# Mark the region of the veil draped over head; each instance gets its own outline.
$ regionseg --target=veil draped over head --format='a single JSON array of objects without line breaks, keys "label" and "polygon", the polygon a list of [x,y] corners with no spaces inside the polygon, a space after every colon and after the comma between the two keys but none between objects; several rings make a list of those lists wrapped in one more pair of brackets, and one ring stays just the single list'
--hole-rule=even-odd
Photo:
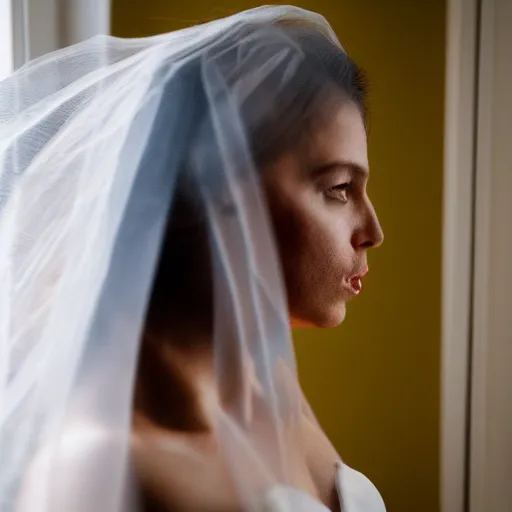
[{"label": "veil draped over head", "polygon": [[97,436],[109,436],[108,461],[100,454],[94,467],[103,485],[80,497],[81,511],[127,510],[133,393],[141,335],[170,209],[184,187],[204,214],[210,250],[213,279],[213,348],[219,403],[211,404],[216,419],[215,434],[243,505],[248,509],[272,486],[290,483],[290,468],[295,463],[290,435],[303,412],[303,400],[297,380],[284,285],[272,230],[258,174],[258,158],[265,150],[252,135],[270,125],[277,106],[294,105],[290,84],[304,78],[304,49],[300,46],[301,30],[312,30],[342,49],[323,17],[292,7],[263,7],[206,24],[155,37],[126,40],[101,36],[32,61],[0,84],[0,511],[17,511],[16,502],[31,467],[38,460],[38,512],[67,510],[66,483],[75,453]]}]

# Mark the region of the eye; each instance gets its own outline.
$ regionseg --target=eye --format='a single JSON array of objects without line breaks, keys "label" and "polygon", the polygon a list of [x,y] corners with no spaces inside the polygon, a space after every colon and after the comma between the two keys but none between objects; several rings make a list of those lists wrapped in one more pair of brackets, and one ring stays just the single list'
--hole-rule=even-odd
[{"label": "eye", "polygon": [[350,187],[351,186],[350,182],[346,182],[335,186],[330,188],[326,192],[326,196],[331,199],[339,201],[343,203],[348,203],[348,198]]}]

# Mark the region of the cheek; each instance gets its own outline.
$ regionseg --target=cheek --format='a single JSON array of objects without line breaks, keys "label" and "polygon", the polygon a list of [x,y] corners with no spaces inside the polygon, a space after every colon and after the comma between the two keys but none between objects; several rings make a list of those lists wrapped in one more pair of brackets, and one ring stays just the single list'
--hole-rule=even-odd
[{"label": "cheek", "polygon": [[297,232],[301,239],[301,257],[303,265],[308,271],[310,278],[322,283],[326,280],[338,283],[350,264],[351,256],[350,231],[343,218],[328,214],[327,209],[322,212],[305,212],[298,227]]},{"label": "cheek", "polygon": [[285,275],[290,294],[307,292],[316,295],[327,292],[329,288],[338,288],[342,278],[350,269],[352,257],[350,229],[343,215],[338,215],[325,204],[316,204],[313,200],[301,205],[289,204],[287,208],[281,207],[279,213],[274,214],[274,222]]}]

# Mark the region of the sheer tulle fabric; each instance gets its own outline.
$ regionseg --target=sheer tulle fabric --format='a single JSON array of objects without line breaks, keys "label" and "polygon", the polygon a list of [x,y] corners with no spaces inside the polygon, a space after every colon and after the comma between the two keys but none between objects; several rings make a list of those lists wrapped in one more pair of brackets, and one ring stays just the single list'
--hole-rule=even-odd
[{"label": "sheer tulle fabric", "polygon": [[[274,7],[248,11],[226,19],[164,35],[138,40],[122,40],[103,36],[35,60],[0,84],[0,511],[14,511],[31,467],[38,467],[39,512],[68,510],[67,480],[85,478],[76,462],[87,450],[87,468],[94,468],[98,485],[81,497],[81,511],[130,510],[129,442],[133,385],[140,337],[165,225],[176,187],[176,177],[185,153],[191,161],[198,197],[206,212],[214,273],[214,354],[220,403],[213,404],[218,440],[235,480],[241,503],[248,508],[276,484],[291,484],[288,470],[294,459],[290,438],[302,412],[281,273],[253,153],[246,136],[260,116],[269,115],[280,87],[292,80],[303,57],[300,49],[273,21],[299,20],[339,44],[323,17],[292,7]],[[108,457],[86,447],[108,442]]]}]

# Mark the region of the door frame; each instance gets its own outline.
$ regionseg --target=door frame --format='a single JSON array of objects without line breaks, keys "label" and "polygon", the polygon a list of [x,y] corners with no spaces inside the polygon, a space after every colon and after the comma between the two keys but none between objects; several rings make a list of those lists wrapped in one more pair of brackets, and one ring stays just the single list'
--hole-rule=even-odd
[{"label": "door frame", "polygon": [[441,422],[440,499],[442,512],[467,512],[468,502],[468,469],[470,394],[470,382],[472,355],[472,331],[474,247],[474,206],[476,163],[476,127],[478,96],[477,80],[478,66],[479,0],[447,0],[446,35],[446,64],[443,219],[441,369]]},{"label": "door frame", "polygon": [[510,484],[512,471],[512,400],[510,396],[512,389],[512,302],[510,290],[512,290],[512,238],[511,234],[512,208],[512,100],[512,30],[512,3],[508,0],[481,0],[478,90],[478,104],[475,196],[474,291],[471,391],[469,465],[469,512],[507,512],[512,510],[512,488]]},{"label": "door frame", "polygon": [[506,365],[512,361],[512,302],[509,295],[512,285],[512,238],[509,234],[512,215],[512,144],[510,140],[512,112],[512,62],[509,57],[512,46],[512,6],[509,0],[448,0],[445,129],[443,263],[443,302],[441,388],[441,512],[499,512],[512,510],[512,488],[507,480],[512,472],[512,401],[507,393],[512,387],[512,372]]}]

